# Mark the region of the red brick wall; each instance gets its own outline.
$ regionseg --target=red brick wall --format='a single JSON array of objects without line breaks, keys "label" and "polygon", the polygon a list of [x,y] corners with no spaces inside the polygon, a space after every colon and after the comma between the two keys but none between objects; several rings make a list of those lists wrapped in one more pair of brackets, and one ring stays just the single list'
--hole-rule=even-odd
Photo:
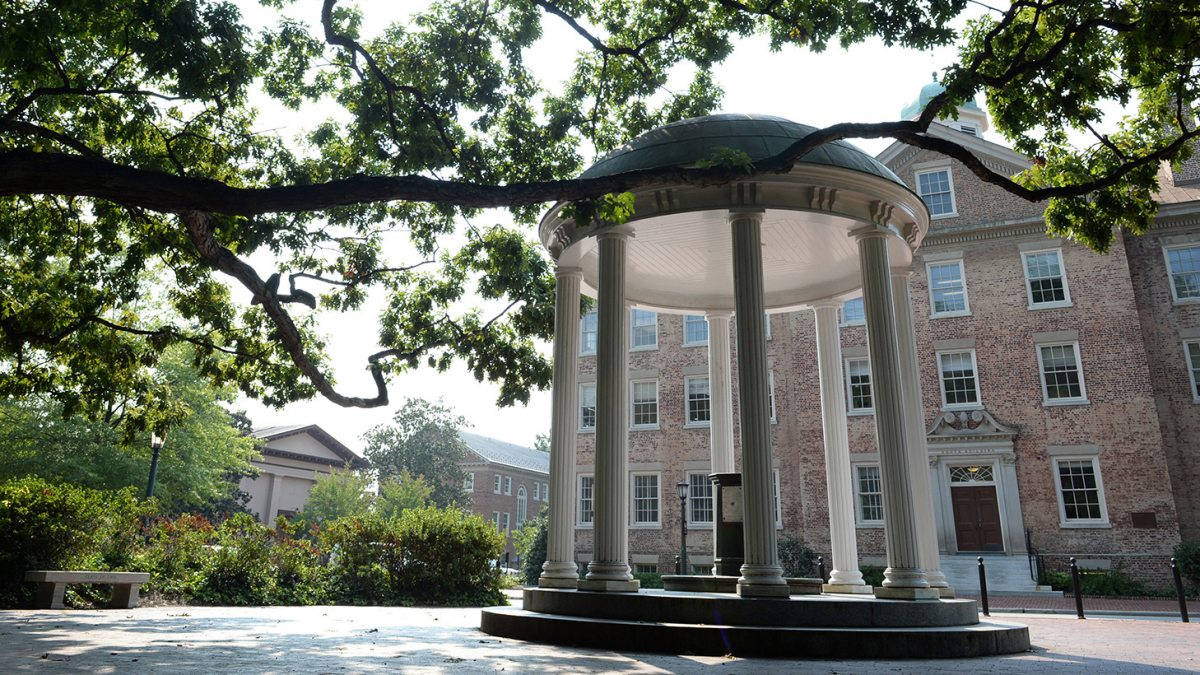
[{"label": "red brick wall", "polygon": [[[544,499],[533,500],[533,485],[535,481],[542,484],[549,484],[549,475],[503,465],[479,461],[477,457],[475,461],[463,464],[464,471],[475,474],[474,490],[470,492],[471,510],[483,517],[485,521],[492,523],[494,512],[510,513],[510,527],[506,537],[505,551],[509,554],[510,563],[515,566],[516,556],[512,535],[518,528],[517,519],[517,497],[519,487],[525,487],[527,497],[527,519],[534,519],[542,509],[549,506]],[[501,484],[501,494],[493,494],[493,481],[496,474],[512,478],[511,495],[503,494],[503,478]],[[539,498],[543,494],[539,488]]]}]

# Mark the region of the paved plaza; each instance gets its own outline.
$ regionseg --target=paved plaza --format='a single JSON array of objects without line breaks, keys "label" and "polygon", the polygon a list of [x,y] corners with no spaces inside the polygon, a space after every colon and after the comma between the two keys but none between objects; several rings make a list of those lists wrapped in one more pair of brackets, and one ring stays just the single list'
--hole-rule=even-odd
[{"label": "paved plaza", "polygon": [[[807,661],[674,656],[627,652],[561,648],[494,638],[478,631],[478,608],[284,607],[252,608],[202,607],[149,607],[130,610],[82,611],[0,611],[0,672],[27,671],[156,672],[353,672],[395,670],[418,672],[606,672],[699,672],[759,673],[769,671],[834,673],[861,672],[1018,672],[1032,670],[1058,672],[1193,672],[1200,669],[1200,625],[1162,619],[1093,618],[1082,622],[1068,616],[996,615],[996,619],[1028,623],[1035,648],[1026,654],[979,659],[916,661]],[[863,640],[871,639],[871,631],[862,631]]]}]

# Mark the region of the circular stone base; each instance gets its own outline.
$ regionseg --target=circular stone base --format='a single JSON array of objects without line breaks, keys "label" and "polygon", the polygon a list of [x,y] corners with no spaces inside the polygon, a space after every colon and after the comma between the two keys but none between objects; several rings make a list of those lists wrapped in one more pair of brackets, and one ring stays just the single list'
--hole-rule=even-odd
[{"label": "circular stone base", "polygon": [[548,589],[525,589],[524,608],[498,607],[483,609],[480,629],[495,636],[570,646],[689,654],[842,658],[952,658],[1014,653],[1029,649],[1028,627],[993,621],[979,622],[975,600],[919,602],[877,599],[860,595],[811,595],[782,599],[747,599],[728,594],[646,591],[634,594],[614,594]]}]

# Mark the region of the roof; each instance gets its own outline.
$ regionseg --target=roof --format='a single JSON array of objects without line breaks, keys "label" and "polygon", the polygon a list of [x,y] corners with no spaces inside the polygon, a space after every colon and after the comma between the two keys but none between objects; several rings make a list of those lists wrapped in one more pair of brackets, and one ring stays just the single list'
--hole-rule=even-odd
[{"label": "roof", "polygon": [[549,474],[549,454],[538,450],[471,433],[460,431],[460,437],[470,450],[489,462],[540,473]]},{"label": "roof", "polygon": [[[314,424],[302,424],[265,427],[251,431],[250,436],[264,440],[269,441],[302,434],[309,434],[345,461],[350,463],[353,468],[365,468],[368,464],[366,460],[320,427]],[[266,447],[262,449],[263,454],[292,457],[311,461],[316,458],[301,456],[297,453]]]},{"label": "roof", "polygon": [[[945,91],[945,87],[935,80],[923,86],[916,100],[910,103],[902,109],[900,117],[903,119],[909,119],[917,117],[930,101],[936,96]],[[960,105],[961,108],[972,111],[979,112],[983,112],[973,99],[966,101]]]},{"label": "roof", "polygon": [[[636,170],[674,166],[692,166],[699,162],[712,159],[719,147],[743,151],[755,162],[775,156],[817,129],[776,116],[741,114],[718,114],[681,120],[646,132],[606,155],[581,174],[581,179],[612,175]],[[904,182],[885,166],[866,153],[846,141],[837,141],[819,146],[800,158],[798,162],[838,167],[875,175],[904,186]]]}]

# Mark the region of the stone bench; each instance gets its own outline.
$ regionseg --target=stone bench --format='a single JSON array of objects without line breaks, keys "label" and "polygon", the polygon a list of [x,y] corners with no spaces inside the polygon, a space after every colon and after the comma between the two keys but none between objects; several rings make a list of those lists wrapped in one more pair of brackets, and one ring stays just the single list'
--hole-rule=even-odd
[{"label": "stone bench", "polygon": [[35,570],[26,572],[25,581],[37,583],[38,587],[35,603],[36,608],[62,609],[64,592],[67,584],[87,583],[113,586],[112,598],[108,606],[112,608],[132,608],[138,606],[140,586],[148,581],[149,573],[133,572],[78,571],[50,570]]}]

